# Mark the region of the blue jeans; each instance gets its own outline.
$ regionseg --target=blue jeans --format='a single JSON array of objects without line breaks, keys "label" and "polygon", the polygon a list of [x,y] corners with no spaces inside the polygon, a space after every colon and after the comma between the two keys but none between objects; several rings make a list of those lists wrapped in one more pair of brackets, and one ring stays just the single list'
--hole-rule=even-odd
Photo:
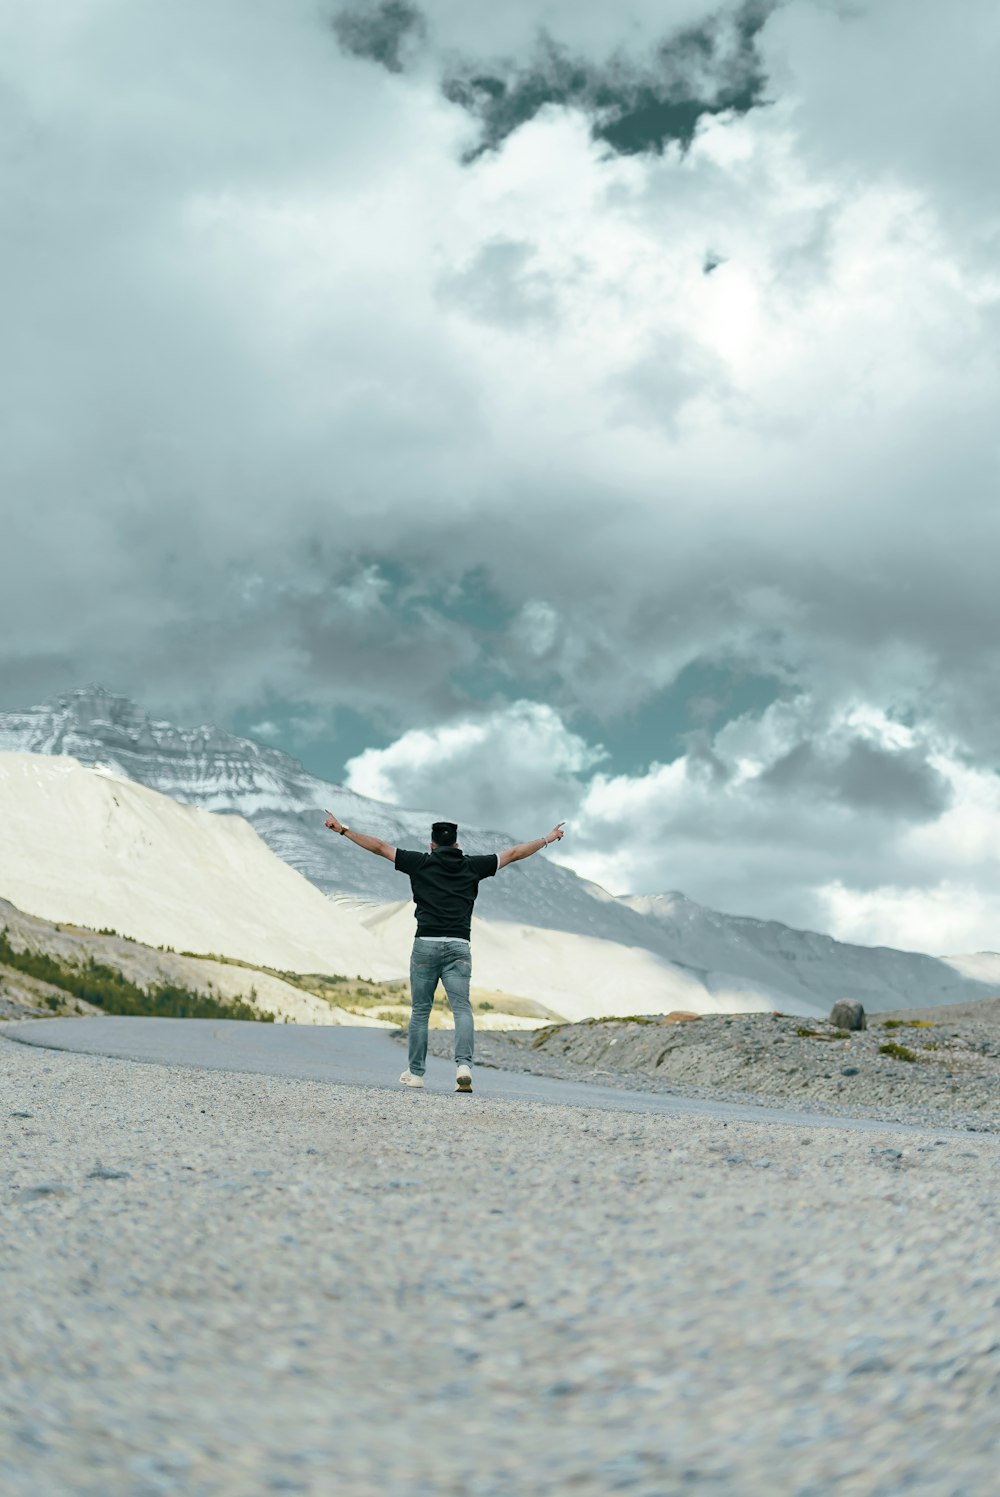
[{"label": "blue jeans", "polygon": [[439,979],[443,984],[455,1022],[455,1043],[454,1052],[456,1064],[472,1065],[474,1044],[474,1023],[469,994],[471,974],[471,952],[468,944],[459,940],[432,940],[416,937],[411,955],[410,978],[412,1005],[408,1033],[408,1068],[412,1075],[423,1076],[425,1072],[429,1017]]}]

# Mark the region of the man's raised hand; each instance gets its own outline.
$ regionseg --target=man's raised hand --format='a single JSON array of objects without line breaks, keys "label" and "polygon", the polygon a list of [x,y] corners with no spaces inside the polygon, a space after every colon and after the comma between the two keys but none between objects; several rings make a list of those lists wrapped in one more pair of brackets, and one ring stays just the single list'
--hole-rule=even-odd
[{"label": "man's raised hand", "polygon": [[563,840],[565,823],[561,821],[553,830],[546,839],[547,844],[553,841]]},{"label": "man's raised hand", "polygon": [[327,818],[324,824],[326,828],[338,833],[342,832],[343,824],[333,814],[327,811]]}]

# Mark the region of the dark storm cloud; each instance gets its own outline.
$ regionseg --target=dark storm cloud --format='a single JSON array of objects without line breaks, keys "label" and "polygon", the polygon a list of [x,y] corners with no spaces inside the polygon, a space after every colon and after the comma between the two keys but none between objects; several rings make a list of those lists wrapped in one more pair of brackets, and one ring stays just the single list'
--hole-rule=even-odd
[{"label": "dark storm cloud", "polygon": [[723,784],[731,778],[731,770],[716,752],[711,734],[707,729],[699,729],[686,735],[684,745],[688,770],[692,778],[712,783]]},{"label": "dark storm cloud", "polygon": [[804,792],[839,802],[853,810],[913,821],[932,820],[948,808],[952,798],[948,783],[927,761],[920,749],[890,750],[862,739],[856,739],[838,752],[829,747],[802,742],[780,758],[760,778],[760,784],[770,790]]},{"label": "dark storm cloud", "polygon": [[371,60],[394,73],[402,72],[405,64],[407,49],[422,40],[426,33],[425,22],[420,12],[405,0],[383,0],[376,5],[352,5],[334,16],[332,25],[342,50],[350,56]]},{"label": "dark storm cloud", "polygon": [[531,120],[548,105],[579,110],[589,119],[593,137],[621,155],[660,154],[672,142],[687,151],[703,118],[724,114],[744,114],[764,103],[766,80],[757,40],[774,4],[750,3],[742,5],[733,17],[717,15],[662,40],[645,69],[616,55],[602,65],[576,56],[548,34],[539,38],[535,56],[526,66],[513,61],[495,69],[468,62],[454,69],[442,85],[447,97],[467,110],[478,122],[481,140],[465,156],[470,162],[486,152],[499,149],[514,131]]},{"label": "dark storm cloud", "polygon": [[[687,151],[703,118],[725,114],[742,115],[765,103],[766,78],[757,40],[778,0],[746,0],[734,10],[721,11],[672,33],[653,48],[649,61],[642,65],[618,52],[600,62],[575,52],[555,35],[540,30],[530,60],[513,57],[496,60],[465,56],[447,60],[441,85],[445,97],[468,112],[478,123],[480,139],[462,158],[469,162],[501,147],[511,134],[549,106],[577,109],[589,120],[593,137],[620,155],[661,154],[672,142]],[[357,4],[340,11],[332,23],[343,52],[378,63],[393,73],[404,71],[406,47],[428,36],[423,14],[405,0],[382,0],[376,4]]]}]

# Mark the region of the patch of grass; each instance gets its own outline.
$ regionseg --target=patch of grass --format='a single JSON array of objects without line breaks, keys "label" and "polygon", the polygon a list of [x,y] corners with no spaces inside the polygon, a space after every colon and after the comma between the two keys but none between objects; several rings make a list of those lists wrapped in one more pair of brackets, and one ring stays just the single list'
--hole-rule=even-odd
[{"label": "patch of grass", "polygon": [[[385,1007],[372,1014],[373,1018],[396,1024],[404,1029],[408,1026],[410,1015],[410,1010],[401,1008]],[[432,1013],[432,1022],[434,1017]]]},{"label": "patch of grass", "polygon": [[545,1044],[550,1038],[568,1026],[564,1024],[554,1024],[543,1027],[536,1031],[531,1041],[531,1048],[539,1048]]},{"label": "patch of grass", "polygon": [[934,1021],[889,1019],[880,1022],[880,1027],[889,1030],[894,1030],[905,1027],[916,1028],[930,1028],[935,1027]]},{"label": "patch of grass", "polygon": [[640,1015],[630,1016],[603,1016],[589,1018],[581,1022],[589,1026],[605,1024],[627,1024],[658,1025],[662,1021],[658,1016]]},{"label": "patch of grass", "polygon": [[903,1061],[911,1063],[919,1061],[921,1057],[914,1051],[906,1046],[894,1041],[890,1041],[879,1045],[879,1053]]},{"label": "patch of grass", "polygon": [[801,1025],[796,1027],[795,1032],[798,1037],[810,1037],[825,1041],[841,1040],[849,1037],[849,1031],[838,1029],[830,1033],[824,1033]]},{"label": "patch of grass", "polygon": [[[403,1022],[408,1022],[410,999],[409,983],[407,978],[383,980],[341,974],[305,973],[275,968],[213,953],[183,951],[180,955],[263,973],[278,978],[289,985],[359,1017],[392,1018],[398,1012],[405,1014]],[[512,1016],[555,1020],[559,1015],[533,999],[472,987],[470,998],[474,1012],[508,1014]],[[447,1006],[443,984],[439,984],[435,999],[442,1010]]]},{"label": "patch of grass", "polygon": [[211,1019],[226,1018],[273,1022],[274,1016],[239,1000],[227,1002],[171,984],[163,984],[146,990],[128,980],[117,970],[89,959],[84,965],[73,965],[41,952],[13,949],[5,926],[0,933],[0,963],[33,977],[102,1009],[108,1014]]}]

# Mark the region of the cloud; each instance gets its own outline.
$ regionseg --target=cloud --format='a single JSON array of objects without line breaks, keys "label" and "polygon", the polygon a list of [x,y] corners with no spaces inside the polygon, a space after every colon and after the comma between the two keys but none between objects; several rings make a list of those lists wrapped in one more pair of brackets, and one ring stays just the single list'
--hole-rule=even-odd
[{"label": "cloud", "polygon": [[465,152],[465,161],[474,161],[485,152],[498,150],[512,133],[549,107],[579,110],[589,122],[593,139],[620,155],[659,154],[672,142],[686,152],[702,119],[723,113],[744,114],[764,101],[764,80],[754,42],[765,17],[743,7],[729,26],[714,18],[660,43],[646,68],[637,68],[617,56],[598,66],[573,55],[547,34],[539,38],[532,61],[525,65],[516,60],[494,68],[474,63],[455,68],[443,81],[444,94],[475,118],[480,132],[477,144]]},{"label": "cloud", "polygon": [[558,314],[558,288],[553,276],[533,265],[534,247],[530,242],[501,238],[481,246],[467,266],[444,273],[439,279],[436,289],[444,305],[463,308],[480,321],[515,330],[533,325],[540,326],[552,323]]},{"label": "cloud", "polygon": [[[614,892],[679,890],[717,908],[830,932],[841,939],[942,953],[995,947],[995,912],[1000,895],[1000,862],[995,851],[1000,830],[1000,783],[994,773],[965,766],[953,745],[933,742],[865,709],[839,713],[805,755],[785,748],[791,736],[815,726],[814,703],[778,703],[759,719],[728,724],[710,741],[716,772],[706,774],[691,752],[639,775],[593,775],[562,856]],[[793,755],[806,772],[784,773]],[[831,743],[848,749],[840,758]]]},{"label": "cloud", "polygon": [[[529,56],[522,50],[502,58],[490,58],[478,47],[458,58],[445,48],[441,59],[443,96],[473,117],[479,129],[479,141],[463,153],[466,163],[501,148],[510,135],[548,107],[574,109],[587,118],[594,140],[620,155],[661,154],[671,142],[687,151],[702,120],[716,115],[743,114],[764,103],[765,80],[757,40],[776,0],[744,0],[741,4],[690,20],[650,46],[648,55],[639,62],[621,45],[598,61],[575,49],[536,21]],[[391,72],[402,72],[401,43],[427,34],[422,15],[402,0],[381,0],[376,4],[354,6],[338,13],[333,26],[345,53],[379,62]],[[443,17],[446,38],[450,16]]]},{"label": "cloud", "polygon": [[411,731],[384,749],[365,751],[349,763],[348,788],[370,796],[524,837],[565,818],[567,838],[553,856],[616,893],[681,891],[722,910],[831,932],[841,939],[942,953],[995,946],[995,907],[1000,894],[1000,779],[963,765],[954,750],[863,706],[846,707],[827,720],[817,703],[800,697],[694,735],[685,753],[634,775],[613,772],[604,749],[588,743],[549,707],[523,702],[437,729]]},{"label": "cloud", "polygon": [[580,803],[585,789],[585,776],[606,757],[602,748],[590,745],[567,729],[553,709],[530,702],[517,702],[485,716],[425,730],[411,730],[386,749],[369,749],[348,762],[347,787],[356,792],[408,808],[427,809],[449,818],[509,831],[514,836],[542,835]]},{"label": "cloud", "polygon": [[910,821],[939,816],[950,802],[950,790],[942,774],[931,766],[919,750],[888,749],[859,737],[842,744],[823,739],[818,743],[800,742],[766,769],[759,781],[769,789],[781,791],[792,789],[835,800],[854,809],[889,816],[900,816]]},{"label": "cloud", "polygon": [[991,950],[996,946],[997,885],[983,882],[979,869],[963,882],[945,878],[928,890],[901,884],[861,893],[834,882],[822,890],[826,926],[842,940],[868,946],[887,946],[948,956]]},{"label": "cloud", "polygon": [[[686,0],[590,6],[567,0],[486,8],[426,0],[424,41],[410,11],[352,7],[347,50],[313,0],[266,0],[260,5],[55,0],[7,22],[0,65],[0,194],[13,222],[0,250],[3,544],[0,548],[0,705],[14,707],[96,678],[139,697],[154,713],[253,722],[358,714],[393,741],[477,722],[518,702],[546,703],[570,732],[620,745],[639,714],[650,748],[548,779],[531,758],[490,811],[536,772],[570,806],[577,781],[602,817],[644,813],[671,840],[698,810],[676,862],[651,861],[621,823],[622,857],[589,847],[616,888],[689,882],[692,895],[734,909],[770,897],[787,918],[820,919],[822,889],[937,888],[944,868],[957,888],[988,870],[916,835],[971,803],[956,764],[988,777],[1000,751],[995,563],[1000,527],[995,500],[998,287],[988,150],[998,124],[990,7],[796,3],[764,15]],[[768,678],[797,709],[731,725],[704,702],[681,766],[649,727],[691,669]],[[512,131],[442,97],[441,77],[472,78],[470,59],[513,91],[538,68],[542,93],[579,60],[579,106],[540,107]],[[614,150],[594,134],[632,120],[646,86],[706,105],[687,148]],[[917,734],[908,747],[848,725],[860,706]],[[463,167],[462,151],[489,126],[499,146]],[[746,87],[769,107],[714,109]],[[959,28],[962,69],[941,70]],[[904,867],[896,851],[907,837],[922,856]]]},{"label": "cloud", "polygon": [[[1000,98],[991,83],[997,64],[998,45],[990,0],[955,0],[946,14],[902,0],[863,0],[855,5],[811,2],[781,6],[767,27],[765,61],[777,88],[794,101],[796,128],[801,150],[824,179],[850,170],[852,162],[861,164],[872,179],[908,183],[933,197],[957,222],[958,233],[971,235],[966,247],[976,258],[984,251],[985,203],[996,197],[991,152],[976,144],[992,138],[1000,121]],[[850,107],[845,109],[844,88],[849,79]],[[905,57],[899,46],[905,34]]]},{"label": "cloud", "polygon": [[350,56],[372,60],[395,74],[403,71],[407,51],[422,41],[426,33],[425,23],[419,10],[405,0],[381,0],[376,4],[350,6],[337,13],[333,20],[333,29],[342,50]]}]

